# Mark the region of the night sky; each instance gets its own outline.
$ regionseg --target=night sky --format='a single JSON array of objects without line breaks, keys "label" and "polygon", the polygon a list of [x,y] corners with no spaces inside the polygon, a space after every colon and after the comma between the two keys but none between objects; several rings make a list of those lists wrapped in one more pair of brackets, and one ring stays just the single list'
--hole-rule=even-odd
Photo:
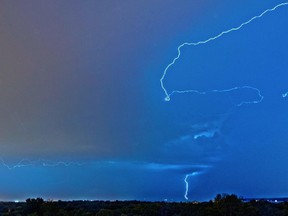
[{"label": "night sky", "polygon": [[235,31],[230,32],[206,43],[181,47],[181,56],[168,70],[164,80],[164,85],[168,92],[188,90],[198,90],[190,93],[173,93],[169,102],[165,101],[166,96],[159,82],[165,69],[177,55],[177,47],[183,43],[204,41],[241,24],[282,2],[278,0],[263,1],[249,0],[238,1],[224,0],[157,0],[121,0],[61,0],[40,0],[20,1],[1,0],[0,5],[0,200],[24,200],[29,197],[41,197],[45,199],[119,199],[185,201],[185,190],[188,200],[205,200],[213,198],[217,193],[233,193],[246,197],[288,197],[288,116],[288,97],[281,96],[288,91],[288,41],[288,4],[279,7]]}]

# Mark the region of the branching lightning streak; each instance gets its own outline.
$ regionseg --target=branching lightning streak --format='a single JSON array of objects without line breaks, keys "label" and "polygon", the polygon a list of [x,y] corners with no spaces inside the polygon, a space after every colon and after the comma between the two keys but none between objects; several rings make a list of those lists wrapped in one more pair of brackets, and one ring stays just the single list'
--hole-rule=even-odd
[{"label": "branching lightning streak", "polygon": [[188,178],[191,176],[195,176],[201,173],[197,172],[192,172],[194,173],[186,174],[186,175],[184,179],[185,185],[185,192],[184,197],[187,201],[188,199],[189,185]]},{"label": "branching lightning streak", "polygon": [[59,166],[61,165],[66,167],[75,165],[76,166],[81,166],[85,164],[83,163],[71,162],[57,161],[59,162],[45,161],[41,163],[43,164],[42,165],[45,167],[52,167]]},{"label": "branching lightning streak", "polygon": [[243,89],[250,89],[256,91],[259,98],[258,100],[250,101],[243,101],[236,105],[238,106],[242,106],[244,104],[253,104],[259,103],[263,100],[264,96],[261,94],[260,90],[254,87],[248,86],[242,86],[240,87],[234,87],[229,89],[217,90],[204,91],[194,90],[175,90],[171,93],[168,95],[170,99],[170,96],[176,93],[184,94],[185,93],[195,93],[203,95],[205,94],[214,93],[221,93],[233,91]]},{"label": "branching lightning streak", "polygon": [[[260,14],[239,25],[238,27],[234,27],[228,30],[224,31],[213,37],[208,38],[208,39],[196,42],[185,42],[178,46],[177,51],[178,49],[178,53],[177,55],[170,64],[167,65],[161,78],[160,79],[161,88],[162,88],[165,94],[165,101],[170,101],[172,95],[176,93],[181,93],[179,94],[188,93],[206,94],[209,93],[219,93],[232,91],[245,88],[250,88],[248,89],[254,90],[258,92],[259,100],[251,101],[245,101],[238,104],[237,106],[240,106],[244,104],[259,103],[263,100],[263,96],[261,95],[260,90],[254,87],[246,86],[235,87],[233,88],[221,90],[213,90],[205,92],[206,91],[190,90],[175,90],[170,93],[167,92],[169,91],[165,88],[164,84],[164,80],[170,67],[172,67],[180,57],[181,55],[181,48],[185,46],[195,46],[208,43],[217,39],[223,36],[223,35],[228,34],[234,31],[237,31],[243,27],[247,25],[253,21],[260,18],[266,14],[266,13],[271,12],[275,10],[280,7],[288,5],[288,2],[285,2],[278,4],[272,8],[267,9]],[[286,97],[288,93],[286,93],[281,96]]]},{"label": "branching lightning streak", "polygon": [[0,165],[4,166],[5,167],[10,170],[17,169],[17,168],[21,168],[29,166],[34,166],[39,165],[44,167],[48,167],[65,166],[65,167],[72,166],[80,166],[84,165],[84,163],[72,162],[59,161],[53,162],[55,161],[42,160],[44,159],[34,161],[26,159],[23,159],[19,161],[19,162],[14,165],[10,165],[5,162],[3,158],[0,158]]},{"label": "branching lightning streak", "polygon": [[1,164],[8,169],[11,170],[18,168],[26,167],[28,166],[32,166],[33,164],[33,162],[27,159],[23,159],[18,162],[17,164],[13,165],[9,165],[6,163],[5,163],[4,159],[0,158],[0,164]]}]

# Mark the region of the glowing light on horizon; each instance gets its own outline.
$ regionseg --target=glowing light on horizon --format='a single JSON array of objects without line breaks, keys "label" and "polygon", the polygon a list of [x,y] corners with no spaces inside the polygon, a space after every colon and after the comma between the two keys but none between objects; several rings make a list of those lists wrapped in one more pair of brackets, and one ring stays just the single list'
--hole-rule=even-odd
[{"label": "glowing light on horizon", "polygon": [[[243,27],[247,25],[253,21],[260,18],[266,14],[266,13],[271,12],[275,10],[280,7],[288,5],[288,2],[285,2],[278,4],[272,8],[267,9],[260,14],[256,16],[252,17],[252,18],[236,27],[231,28],[225,31],[223,31],[217,35],[209,38],[205,40],[203,40],[196,42],[185,42],[178,46],[177,50],[178,52],[177,56],[172,60],[172,62],[167,65],[160,80],[161,87],[164,92],[165,96],[165,101],[169,101],[171,100],[171,96],[176,93],[180,94],[191,93],[202,94],[202,95],[210,93],[219,93],[228,92],[245,88],[247,88],[257,92],[259,98],[258,100],[250,101],[243,101],[236,105],[238,106],[242,106],[244,104],[255,104],[260,103],[263,99],[264,98],[261,94],[260,90],[254,87],[250,86],[243,86],[235,87],[228,89],[216,90],[218,89],[207,91],[201,91],[192,89],[184,90],[173,90],[170,94],[168,91],[165,87],[164,84],[164,80],[170,67],[172,67],[180,57],[181,55],[181,48],[185,46],[197,46],[202,44],[206,44],[219,38],[226,34],[228,34],[234,31],[237,31]],[[286,97],[288,95],[288,91],[287,93],[282,94],[282,97]]]}]

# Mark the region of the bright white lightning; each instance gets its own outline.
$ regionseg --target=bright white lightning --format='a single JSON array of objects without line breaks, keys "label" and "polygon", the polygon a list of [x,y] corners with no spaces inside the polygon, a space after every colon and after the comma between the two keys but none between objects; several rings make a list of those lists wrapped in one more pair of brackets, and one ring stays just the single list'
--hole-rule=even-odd
[{"label": "bright white lightning", "polygon": [[188,178],[191,176],[195,176],[201,174],[198,172],[192,172],[194,173],[186,174],[186,175],[184,179],[185,185],[185,192],[184,197],[187,201],[188,199],[189,185]]},{"label": "bright white lightning", "polygon": [[[263,96],[261,94],[260,90],[254,87],[248,86],[243,86],[220,90],[214,90],[203,92],[205,91],[191,90],[175,90],[170,93],[168,93],[168,92],[164,85],[164,80],[168,71],[170,67],[174,65],[176,61],[180,58],[181,54],[181,48],[185,46],[195,46],[208,43],[221,37],[226,34],[236,31],[247,25],[253,21],[260,18],[266,14],[266,13],[271,12],[275,10],[280,7],[288,5],[288,2],[284,2],[279,4],[278,4],[272,8],[267,9],[260,14],[256,16],[253,17],[247,21],[241,24],[237,27],[232,28],[228,30],[224,31],[217,35],[213,37],[208,38],[208,39],[196,42],[185,42],[178,46],[177,51],[178,49],[178,53],[177,55],[170,64],[167,65],[161,78],[160,79],[161,88],[162,88],[165,94],[165,101],[170,101],[173,94],[178,93],[182,94],[185,93],[195,93],[199,94],[216,93],[228,92],[241,89],[246,88],[253,90],[254,90],[258,93],[259,99],[260,100],[248,101],[243,101],[236,106],[240,106],[244,104],[259,103],[263,100]],[[283,97],[286,97],[288,95],[288,91],[287,93],[282,94]]]},{"label": "bright white lightning", "polygon": [[193,137],[195,140],[201,138],[213,138],[217,132],[217,130],[207,130],[209,131],[205,131],[195,134]]}]

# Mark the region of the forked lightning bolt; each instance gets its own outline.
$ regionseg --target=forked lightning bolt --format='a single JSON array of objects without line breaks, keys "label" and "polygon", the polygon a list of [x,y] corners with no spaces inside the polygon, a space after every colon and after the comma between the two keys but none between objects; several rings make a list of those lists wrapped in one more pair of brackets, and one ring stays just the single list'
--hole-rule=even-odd
[{"label": "forked lightning bolt", "polygon": [[[260,14],[256,16],[252,17],[252,18],[236,27],[234,27],[228,30],[224,31],[217,35],[209,38],[205,40],[203,40],[196,42],[185,42],[178,46],[177,51],[178,49],[178,53],[177,56],[173,59],[171,63],[167,65],[160,80],[161,88],[163,89],[165,96],[165,101],[170,101],[172,95],[178,93],[180,94],[189,93],[205,94],[212,93],[219,93],[232,91],[239,90],[244,88],[253,90],[257,92],[259,98],[258,100],[250,101],[243,101],[236,106],[240,106],[244,104],[259,103],[263,100],[263,96],[261,94],[260,90],[254,87],[248,86],[244,86],[234,87],[229,89],[215,90],[206,91],[192,90],[194,89],[188,90],[175,90],[171,92],[168,92],[164,85],[164,80],[170,67],[172,67],[180,57],[181,55],[181,49],[185,46],[195,46],[208,43],[217,39],[221,37],[226,34],[228,34],[234,31],[237,31],[243,27],[247,25],[253,21],[260,18],[269,12],[271,12],[275,10],[280,7],[288,5],[288,2],[284,2],[279,4],[278,4],[272,8],[270,8],[264,11]],[[288,92],[282,95],[283,97],[287,97]]]},{"label": "forked lightning bolt", "polygon": [[[211,93],[222,93],[227,92],[244,89],[248,89],[256,91],[259,99],[252,101],[243,101],[236,105],[240,106],[244,104],[252,104],[259,103],[263,100],[264,96],[261,94],[260,90],[254,87],[250,86],[238,86],[227,89],[219,89],[221,90],[216,89],[207,91],[202,91],[194,89],[180,90],[174,90],[170,92],[165,88],[164,84],[164,80],[170,67],[172,67],[181,56],[181,49],[185,46],[196,46],[208,43],[234,31],[237,31],[243,27],[247,25],[253,21],[260,18],[266,14],[270,12],[274,11],[278,8],[288,5],[288,2],[285,2],[278,4],[272,8],[267,9],[260,14],[256,16],[252,17],[252,18],[236,27],[223,31],[217,35],[209,38],[205,40],[203,40],[196,42],[185,42],[178,46],[177,50],[178,52],[176,57],[172,61],[172,62],[167,65],[160,80],[161,87],[164,92],[165,96],[165,101],[170,101],[173,94],[177,94],[194,93],[198,94],[203,95]],[[185,185],[185,192],[184,197],[187,201],[188,199],[189,185],[188,178],[200,174],[199,172],[192,172],[194,173],[187,174],[184,179]],[[288,96],[288,92],[282,94],[283,99]]]}]

